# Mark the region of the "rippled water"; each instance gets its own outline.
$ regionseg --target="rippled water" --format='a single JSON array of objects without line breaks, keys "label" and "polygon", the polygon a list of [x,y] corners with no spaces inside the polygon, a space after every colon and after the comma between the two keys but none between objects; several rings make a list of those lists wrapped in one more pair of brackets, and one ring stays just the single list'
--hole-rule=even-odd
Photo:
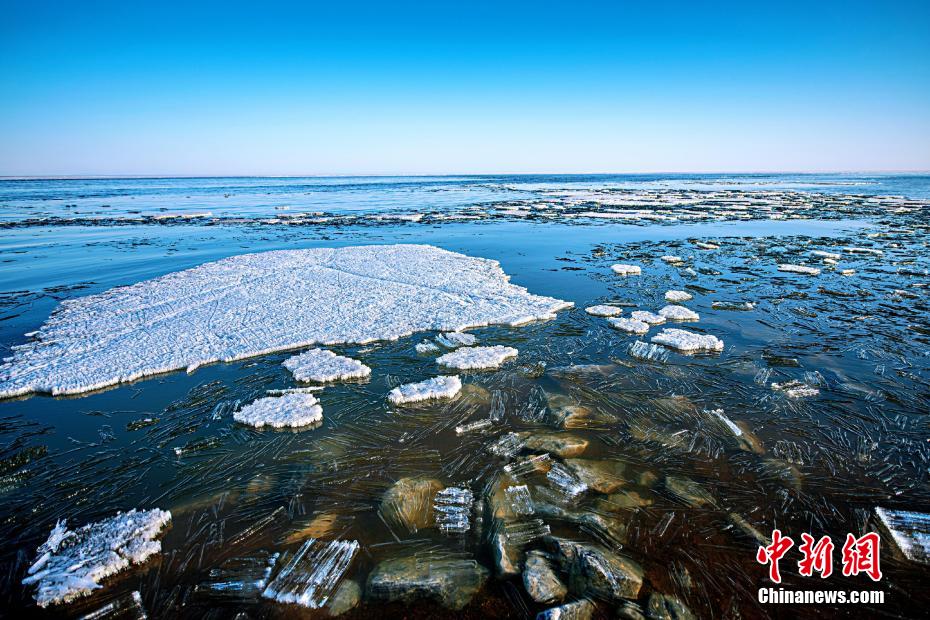
[{"label": "rippled water", "polygon": [[[325,411],[323,427],[301,432],[255,431],[233,423],[231,411],[268,391],[297,385],[281,365],[286,353],[170,374],[77,398],[36,397],[0,403],[0,601],[7,615],[39,615],[21,579],[57,518],[78,526],[132,508],[161,507],[175,515],[158,558],[106,581],[106,588],[87,600],[42,613],[78,617],[125,593],[138,590],[151,617],[233,617],[238,609],[255,617],[300,615],[300,609],[243,597],[215,597],[203,587],[230,558],[259,558],[296,549],[307,535],[358,540],[362,549],[346,576],[362,584],[382,560],[418,553],[473,559],[495,573],[488,499],[505,465],[527,458],[528,450],[503,458],[491,448],[506,432],[558,432],[588,441],[583,457],[616,464],[630,505],[592,491],[560,515],[541,507],[538,515],[555,534],[621,550],[641,564],[646,578],[638,602],[644,608],[652,591],[677,596],[699,617],[816,616],[824,607],[769,608],[756,603],[755,590],[768,584],[766,568],[754,562],[760,532],[831,534],[835,542],[877,527],[874,506],[930,512],[927,375],[930,353],[926,206],[868,208],[859,215],[850,205],[874,195],[926,199],[927,177],[677,177],[346,179],[229,179],[0,182],[0,219],[12,225],[0,233],[0,339],[5,355],[43,322],[59,302],[239,253],[276,249],[416,241],[498,261],[518,285],[577,304],[552,321],[523,327],[471,329],[481,343],[515,346],[521,355],[497,371],[465,373],[463,394],[453,402],[403,409],[388,407],[384,396],[396,384],[436,375],[435,360],[413,349],[428,333],[394,342],[334,349],[363,361],[374,370],[369,381],[329,386],[318,395]],[[535,202],[606,189],[626,191],[736,191],[751,202],[753,189],[804,194],[803,218],[737,220],[725,214],[702,222],[502,218],[425,222],[258,225],[278,208],[370,213],[486,209],[491,202]],[[628,351],[636,339],[583,312],[586,306],[603,302],[656,311],[667,289],[688,290],[701,321],[680,326],[719,336],[727,345],[719,355],[670,355],[663,361],[640,360]],[[377,508],[390,484],[409,475],[436,478],[445,486],[466,486],[483,502],[467,535],[447,535],[432,527],[410,534],[383,519]],[[794,559],[781,562],[789,587],[883,590],[885,605],[855,609],[864,615],[921,616],[928,603],[925,567],[903,559],[883,533],[882,583],[836,575],[822,583],[798,576]],[[468,617],[525,617],[545,608],[529,599],[519,578],[491,579],[460,615]],[[207,210],[245,222],[113,223],[122,215]],[[433,601],[410,604],[363,602],[349,617],[450,614]],[[794,400],[770,385],[795,379],[817,387],[819,395]],[[551,480],[534,474],[524,481],[538,507],[551,502]],[[487,418],[500,402],[503,418],[478,431],[458,435],[455,427]],[[779,263],[817,264],[824,272],[814,277],[776,271]],[[619,279],[609,269],[616,262],[640,264],[644,275]],[[710,411],[718,409],[745,431],[740,441]],[[564,424],[557,407],[568,403],[588,413]],[[812,249],[841,253],[836,267],[811,257]],[[586,195],[583,209],[616,209]],[[848,245],[882,250],[882,255],[843,252]],[[53,218],[100,215],[95,225]],[[597,613],[610,618],[618,604],[601,601]],[[597,515],[609,528],[593,526],[580,515]],[[695,242],[711,240],[719,250],[700,250]],[[661,261],[664,255],[681,256],[682,265]]]}]

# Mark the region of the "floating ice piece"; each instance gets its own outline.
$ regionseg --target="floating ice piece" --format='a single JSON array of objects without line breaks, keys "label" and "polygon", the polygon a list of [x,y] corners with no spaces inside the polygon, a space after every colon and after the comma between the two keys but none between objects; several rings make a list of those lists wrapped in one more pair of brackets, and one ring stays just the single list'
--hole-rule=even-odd
[{"label": "floating ice piece", "polygon": [[710,242],[696,242],[695,245],[697,248],[705,250],[716,250],[720,247],[718,244]]},{"label": "floating ice piece", "polygon": [[447,348],[453,349],[462,346],[471,346],[477,343],[477,338],[471,334],[460,332],[447,332],[439,335],[436,340],[439,344]]},{"label": "floating ice piece", "polygon": [[551,467],[551,459],[548,453],[532,456],[522,461],[509,464],[503,468],[506,473],[515,478],[529,475],[540,472],[547,472]]},{"label": "floating ice piece", "polygon": [[669,264],[679,264],[684,262],[683,258],[676,256],[667,255],[661,257],[661,260]]},{"label": "floating ice piece", "polygon": [[510,508],[515,515],[522,516],[527,516],[535,513],[535,507],[526,484],[507,487],[505,493],[510,504]]},{"label": "floating ice piece", "polygon": [[641,275],[641,267],[637,265],[621,264],[615,264],[611,266],[611,268],[615,274],[623,276],[636,275]]},{"label": "floating ice piece", "polygon": [[447,367],[462,370],[496,368],[500,367],[503,362],[518,355],[518,350],[511,347],[497,345],[484,347],[464,347],[452,352],[443,355],[437,358],[437,363]]},{"label": "floating ice piece", "polygon": [[771,385],[772,389],[784,392],[789,398],[801,398],[817,396],[819,393],[819,389],[806,384],[798,380],[790,380],[782,383],[774,382]]},{"label": "floating ice piece", "polygon": [[586,308],[585,311],[590,315],[602,317],[613,317],[622,314],[623,309],[619,307],[607,305],[595,305]]},{"label": "floating ice piece", "polygon": [[658,314],[668,320],[683,321],[699,321],[699,314],[683,306],[677,305],[668,305],[659,310]]},{"label": "floating ice piece", "polygon": [[294,376],[297,381],[330,382],[344,380],[365,378],[371,374],[371,369],[357,360],[347,357],[337,355],[330,351],[322,349],[312,349],[304,353],[286,360],[283,364]]},{"label": "floating ice piece", "polygon": [[680,329],[668,328],[652,338],[653,343],[660,344],[685,352],[714,351],[721,351],[724,346],[723,341],[712,335],[704,335],[695,333]]},{"label": "floating ice piece", "polygon": [[461,389],[462,385],[458,376],[439,376],[419,382],[402,385],[391,390],[388,396],[388,400],[395,405],[434,399],[454,398]]},{"label": "floating ice piece", "polygon": [[638,359],[657,362],[667,362],[669,355],[669,350],[656,344],[652,344],[637,340],[630,344],[629,351],[630,355]]},{"label": "floating ice piece", "polygon": [[335,590],[359,549],[359,542],[338,540],[323,542],[312,538],[307,540],[278,573],[265,589],[261,596],[283,603],[291,603],[314,609],[324,606]]},{"label": "floating ice piece", "polygon": [[415,345],[415,349],[417,353],[424,354],[428,354],[437,352],[440,350],[439,346],[429,340],[425,340]]},{"label": "floating ice piece", "polygon": [[716,310],[737,311],[750,311],[755,308],[755,304],[752,302],[728,301],[714,301],[712,304],[712,308]]},{"label": "floating ice piece", "polygon": [[141,593],[136,590],[122,595],[92,612],[82,616],[77,620],[146,620],[148,617],[143,606]]},{"label": "floating ice piece", "polygon": [[873,248],[855,247],[848,246],[843,248],[844,252],[852,253],[865,254],[871,254],[877,256],[881,256],[885,253],[882,250]]},{"label": "floating ice piece", "polygon": [[623,317],[616,317],[614,318],[609,318],[608,321],[611,326],[616,329],[630,333],[639,334],[644,334],[648,332],[651,326],[648,323],[635,319]]},{"label": "floating ice piece", "polygon": [[460,435],[485,430],[493,425],[494,420],[488,418],[479,420],[466,424],[456,426],[455,430],[457,435]]},{"label": "floating ice piece", "polygon": [[570,302],[529,294],[525,288],[511,284],[496,261],[471,257],[424,245],[387,245],[279,251],[240,255],[91,296],[62,302],[34,339],[14,351],[12,358],[0,366],[0,398],[33,393],[74,394],[177,369],[193,370],[202,365],[317,344],[358,343],[397,339],[419,331],[440,330],[451,331],[492,324],[517,325],[553,317],[557,311],[572,306]]},{"label": "floating ice piece", "polygon": [[503,435],[488,445],[487,448],[491,453],[505,458],[510,458],[516,454],[525,447],[526,443],[525,439],[516,433],[511,432]]},{"label": "floating ice piece", "polygon": [[561,494],[560,498],[564,501],[572,501],[588,490],[588,486],[583,482],[570,470],[560,463],[554,463],[547,474],[547,478],[556,491]]},{"label": "floating ice piece", "polygon": [[819,250],[812,250],[810,254],[817,257],[835,260],[841,259],[841,254],[835,253]]},{"label": "floating ice piece", "polygon": [[819,275],[822,271],[818,268],[803,265],[785,264],[780,264],[778,267],[778,271],[802,274],[807,275]]},{"label": "floating ice piece", "polygon": [[691,294],[684,291],[678,290],[669,290],[665,293],[664,297],[667,301],[672,302],[682,302],[691,300],[693,297]]},{"label": "floating ice piece", "polygon": [[294,428],[313,425],[321,422],[323,417],[322,408],[313,394],[305,393],[291,393],[278,397],[267,397],[256,400],[233,414],[234,421],[260,428],[267,426],[275,428],[282,428],[289,427]]},{"label": "floating ice piece", "polygon": [[855,274],[856,273],[855,269],[844,269],[839,272],[841,276],[851,276]]},{"label": "floating ice piece", "polygon": [[244,599],[258,598],[265,589],[281,553],[270,553],[266,551],[260,551],[253,557],[242,557],[232,558],[224,562],[220,567],[212,569],[209,573],[209,579],[195,587],[198,592],[204,592],[214,596],[223,598]]},{"label": "floating ice piece", "polygon": [[135,564],[139,564],[161,550],[161,542],[154,539],[171,520],[170,512],[152,509],[143,511],[133,510],[69,531],[64,520],[58,522],[45,542],[37,550],[37,560],[28,570],[28,575],[23,581],[24,585],[38,584],[35,599],[40,608],[53,603],[65,603],[89,594],[100,587],[100,581]]},{"label": "floating ice piece", "polygon": [[726,425],[727,428],[737,437],[743,435],[743,431],[725,415],[723,409],[716,409],[708,411]]},{"label": "floating ice piece", "polygon": [[634,320],[643,322],[652,325],[662,324],[666,321],[666,317],[647,311],[639,310],[631,312],[631,318]]},{"label": "floating ice piece", "polygon": [[439,530],[448,533],[466,533],[470,528],[470,518],[474,499],[472,491],[466,488],[448,487],[438,492],[434,500],[434,513],[437,526]]},{"label": "floating ice piece", "polygon": [[880,520],[889,531],[896,544],[907,559],[924,564],[930,564],[930,514],[908,511],[899,511],[876,507],[875,511]]}]

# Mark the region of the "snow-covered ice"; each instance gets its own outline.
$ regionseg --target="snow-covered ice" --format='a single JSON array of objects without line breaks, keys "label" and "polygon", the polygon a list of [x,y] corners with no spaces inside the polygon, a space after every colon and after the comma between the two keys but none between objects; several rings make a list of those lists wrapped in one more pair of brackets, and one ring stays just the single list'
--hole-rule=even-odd
[{"label": "snow-covered ice", "polygon": [[287,562],[265,589],[261,596],[283,603],[295,604],[314,609],[322,608],[333,594],[360,549],[359,543],[354,540],[344,540],[320,541],[310,537]]},{"label": "snow-covered ice", "polygon": [[660,259],[668,264],[679,264],[684,262],[682,258],[678,256],[669,255],[663,256]]},{"label": "snow-covered ice", "polygon": [[772,389],[783,392],[790,398],[803,398],[817,396],[819,393],[819,389],[797,380],[790,380],[782,383],[774,382],[771,385]]},{"label": "snow-covered ice", "polygon": [[461,370],[476,369],[497,368],[505,361],[518,355],[518,350],[511,347],[497,345],[493,346],[464,347],[438,357],[436,362],[443,366]]},{"label": "snow-covered ice", "polygon": [[724,346],[723,341],[715,336],[699,334],[680,329],[667,328],[652,338],[653,343],[660,344],[685,352],[712,351],[721,351]]},{"label": "snow-covered ice", "polygon": [[835,260],[841,259],[841,254],[820,250],[812,250],[810,254],[817,257]]},{"label": "snow-covered ice", "polygon": [[22,581],[26,585],[37,584],[36,601],[41,608],[53,603],[66,603],[86,595],[99,588],[102,580],[135,564],[139,564],[161,550],[161,542],[155,539],[172,518],[170,512],[153,509],[142,511],[133,510],[72,530],[68,529],[65,521],[58,521],[45,542],[38,548],[36,561],[28,570],[28,576]]},{"label": "snow-covered ice", "polygon": [[648,332],[651,326],[647,323],[633,318],[618,317],[613,318],[609,318],[608,321],[611,326],[616,329],[630,333],[639,334],[644,334]]},{"label": "snow-covered ice", "polygon": [[610,267],[617,275],[625,276],[632,275],[641,275],[641,267],[636,265],[622,264],[615,264]]},{"label": "snow-covered ice", "polygon": [[639,310],[631,313],[631,318],[637,321],[640,321],[652,325],[662,324],[666,321],[666,317],[647,311]]},{"label": "snow-covered ice", "polygon": [[676,290],[667,290],[664,296],[665,300],[671,302],[682,302],[691,300],[693,297],[691,294],[684,291]]},{"label": "snow-covered ice", "polygon": [[402,385],[395,388],[389,393],[388,398],[392,404],[412,403],[432,399],[451,398],[457,395],[462,386],[459,376],[439,376],[419,382]]},{"label": "snow-covered ice", "polygon": [[278,428],[290,427],[294,428],[317,424],[323,420],[322,408],[313,394],[307,393],[289,393],[279,397],[268,397],[259,399],[247,405],[233,414],[234,421],[260,428],[267,426]]},{"label": "snow-covered ice", "polygon": [[338,355],[330,351],[322,349],[313,349],[287,360],[282,364],[291,371],[297,381],[331,382],[341,380],[356,379],[368,377],[372,371],[369,367],[354,359]]},{"label": "snow-covered ice", "polygon": [[602,317],[611,317],[620,315],[623,311],[621,307],[606,305],[594,305],[586,308],[585,311],[590,315]]},{"label": "snow-covered ice", "polygon": [[699,321],[699,314],[683,306],[677,305],[668,305],[659,310],[658,314],[668,320],[681,321]]},{"label": "snow-covered ice", "polygon": [[441,334],[436,338],[436,342],[447,348],[456,348],[462,346],[471,346],[477,343],[477,338],[471,334],[459,332],[451,332],[447,333]]},{"label": "snow-covered ice", "polygon": [[421,342],[416,344],[415,347],[416,352],[422,354],[428,354],[437,352],[440,350],[439,346],[432,342],[433,341],[425,340]]},{"label": "snow-covered ice", "polygon": [[818,268],[803,265],[787,264],[780,264],[778,267],[778,271],[808,275],[819,275],[822,271]]},{"label": "snow-covered ice", "polygon": [[12,357],[0,367],[0,398],[32,393],[75,394],[176,369],[193,370],[206,363],[236,360],[265,353],[319,344],[358,343],[397,339],[418,331],[453,331],[492,324],[517,325],[553,317],[557,311],[572,306],[570,302],[529,294],[525,288],[511,284],[497,261],[475,258],[425,245],[384,245],[276,251],[236,256],[95,295],[62,302],[30,342],[16,348]]}]

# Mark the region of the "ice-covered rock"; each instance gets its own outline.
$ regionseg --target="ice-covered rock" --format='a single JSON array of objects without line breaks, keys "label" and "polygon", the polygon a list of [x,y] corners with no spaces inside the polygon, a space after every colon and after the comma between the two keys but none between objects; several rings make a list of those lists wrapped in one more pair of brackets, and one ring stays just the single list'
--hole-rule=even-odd
[{"label": "ice-covered rock", "polygon": [[526,557],[524,570],[522,575],[524,586],[527,592],[534,601],[541,604],[552,604],[562,601],[567,593],[567,588],[559,579],[546,555],[539,551],[531,551]]},{"label": "ice-covered rock", "polygon": [[659,310],[658,314],[668,320],[679,321],[698,321],[700,317],[697,313],[684,306],[676,305],[668,305]]},{"label": "ice-covered rock", "polygon": [[807,275],[819,275],[822,271],[818,268],[804,265],[786,264],[780,264],[778,267],[778,271],[783,272],[795,273]]},{"label": "ice-covered rock", "polygon": [[411,556],[384,560],[373,569],[368,579],[366,592],[369,599],[377,601],[396,601],[408,603],[421,599],[434,599],[451,610],[459,610],[466,606],[487,580],[488,570],[473,560],[424,554],[419,556]]},{"label": "ice-covered rock", "polygon": [[319,424],[323,417],[322,408],[314,395],[309,393],[289,393],[278,397],[265,397],[252,402],[233,414],[234,421],[260,428],[267,426],[274,428],[295,428]]},{"label": "ice-covered rock", "polygon": [[621,331],[636,334],[644,334],[648,332],[650,328],[649,324],[645,322],[631,318],[621,317],[608,318],[610,326]]},{"label": "ice-covered rock", "polygon": [[657,592],[653,592],[650,596],[647,606],[647,613],[650,620],[696,620],[697,617],[691,611],[680,599],[674,596],[661,594]]},{"label": "ice-covered rock", "polygon": [[684,291],[678,290],[669,290],[665,293],[664,297],[666,301],[678,303],[691,300],[693,297],[691,294]]},{"label": "ice-covered rock", "polygon": [[464,347],[438,357],[437,361],[440,365],[460,370],[498,368],[505,361],[518,355],[518,350],[511,347],[496,345],[494,346]]},{"label": "ice-covered rock", "polygon": [[876,506],[875,512],[882,523],[889,531],[896,544],[907,559],[927,565],[930,564],[930,514],[911,511],[892,510]]},{"label": "ice-covered rock", "polygon": [[670,347],[683,352],[720,351],[724,348],[724,342],[715,336],[699,334],[685,330],[671,328],[667,328],[655,336],[651,339],[653,343],[660,344]]},{"label": "ice-covered rock", "polygon": [[75,394],[176,369],[192,370],[210,362],[235,360],[276,351],[321,344],[356,343],[397,339],[422,330],[453,331],[492,324],[517,325],[548,318],[572,303],[528,293],[525,288],[513,285],[496,261],[467,256],[424,245],[385,245],[266,252],[232,257],[91,296],[62,302],[32,340],[15,350],[11,359],[0,366],[0,398],[32,393]]},{"label": "ice-covered rock", "polygon": [[611,268],[615,274],[623,276],[636,275],[641,275],[641,267],[637,265],[621,264],[615,264],[611,266]]},{"label": "ice-covered rock", "polygon": [[643,322],[652,325],[657,325],[665,322],[666,318],[658,314],[647,311],[639,310],[637,311],[633,311],[630,316],[634,320]]},{"label": "ice-covered rock", "polygon": [[619,316],[624,311],[620,307],[608,305],[595,305],[585,308],[585,311],[590,315],[602,317],[610,317]]},{"label": "ice-covered rock", "polygon": [[547,545],[557,558],[563,571],[568,574],[570,591],[579,595],[586,595],[608,600],[635,599],[641,589],[643,580],[643,569],[631,558],[614,553],[599,546],[575,542],[555,537],[546,538]]},{"label": "ice-covered rock", "polygon": [[462,387],[461,381],[458,376],[439,376],[419,382],[401,385],[391,390],[388,396],[389,401],[393,404],[400,404],[413,403],[426,400],[452,398],[458,394]]},{"label": "ice-covered rock", "polygon": [[430,527],[434,525],[434,504],[437,494],[443,490],[443,485],[438,479],[422,477],[401,478],[385,492],[380,509],[382,515],[387,521],[404,527],[411,532]]},{"label": "ice-covered rock", "polygon": [[322,349],[313,349],[287,360],[283,364],[294,376],[297,381],[331,382],[335,381],[364,378],[369,376],[372,371],[369,367],[354,359],[338,355],[330,351]]},{"label": "ice-covered rock", "polygon": [[140,511],[133,510],[72,530],[68,529],[65,521],[58,521],[45,542],[37,549],[37,559],[28,570],[28,575],[23,581],[24,585],[37,584],[36,601],[41,608],[56,603],[66,603],[86,595],[99,588],[102,580],[135,564],[139,564],[161,550],[161,543],[156,538],[171,519],[171,513],[157,509]]}]

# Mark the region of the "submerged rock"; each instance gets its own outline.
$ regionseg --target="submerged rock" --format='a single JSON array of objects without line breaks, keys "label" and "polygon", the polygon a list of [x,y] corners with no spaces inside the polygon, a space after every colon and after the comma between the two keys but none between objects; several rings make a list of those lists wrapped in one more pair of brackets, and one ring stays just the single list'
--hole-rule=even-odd
[{"label": "submerged rock", "polygon": [[692,507],[698,508],[706,506],[716,506],[716,501],[711,494],[704,489],[701,485],[694,481],[686,478],[674,476],[666,476],[665,481],[665,486],[668,491],[688,505]]},{"label": "submerged rock", "polygon": [[653,592],[650,596],[647,606],[647,614],[650,620],[696,620],[696,617],[684,603],[676,597],[669,595],[661,594],[657,592]]},{"label": "submerged rock", "polygon": [[575,542],[555,537],[547,537],[546,542],[548,547],[556,556],[562,570],[569,575],[569,590],[580,597],[587,595],[609,600],[633,599],[637,597],[643,581],[643,571],[639,564],[628,557],[617,554],[598,546]]},{"label": "submerged rock", "polygon": [[438,480],[433,478],[416,477],[400,479],[386,491],[381,504],[381,513],[388,521],[405,526],[411,533],[434,525],[434,501],[437,494],[442,490],[444,485]]},{"label": "submerged rock", "polygon": [[525,432],[516,434],[522,439],[525,449],[536,452],[547,452],[563,458],[575,457],[581,455],[589,445],[588,441],[575,435],[551,433],[533,433]]},{"label": "submerged rock", "polygon": [[590,620],[593,616],[595,610],[595,606],[591,601],[585,600],[579,600],[540,612],[536,617],[536,620]]},{"label": "submerged rock", "polygon": [[325,606],[325,610],[330,617],[336,617],[348,612],[359,604],[361,597],[361,587],[356,581],[350,580],[342,581]]},{"label": "submerged rock", "polygon": [[547,556],[540,551],[532,551],[527,555],[523,575],[523,581],[526,591],[535,602],[542,604],[551,604],[562,601],[568,592],[567,587],[561,582],[553,569]]},{"label": "submerged rock", "polygon": [[483,566],[472,560],[428,556],[414,556],[384,560],[374,568],[368,579],[366,591],[368,599],[379,601],[396,601],[408,603],[422,599],[433,599],[451,610],[459,610],[466,606],[487,580],[488,572]]}]

